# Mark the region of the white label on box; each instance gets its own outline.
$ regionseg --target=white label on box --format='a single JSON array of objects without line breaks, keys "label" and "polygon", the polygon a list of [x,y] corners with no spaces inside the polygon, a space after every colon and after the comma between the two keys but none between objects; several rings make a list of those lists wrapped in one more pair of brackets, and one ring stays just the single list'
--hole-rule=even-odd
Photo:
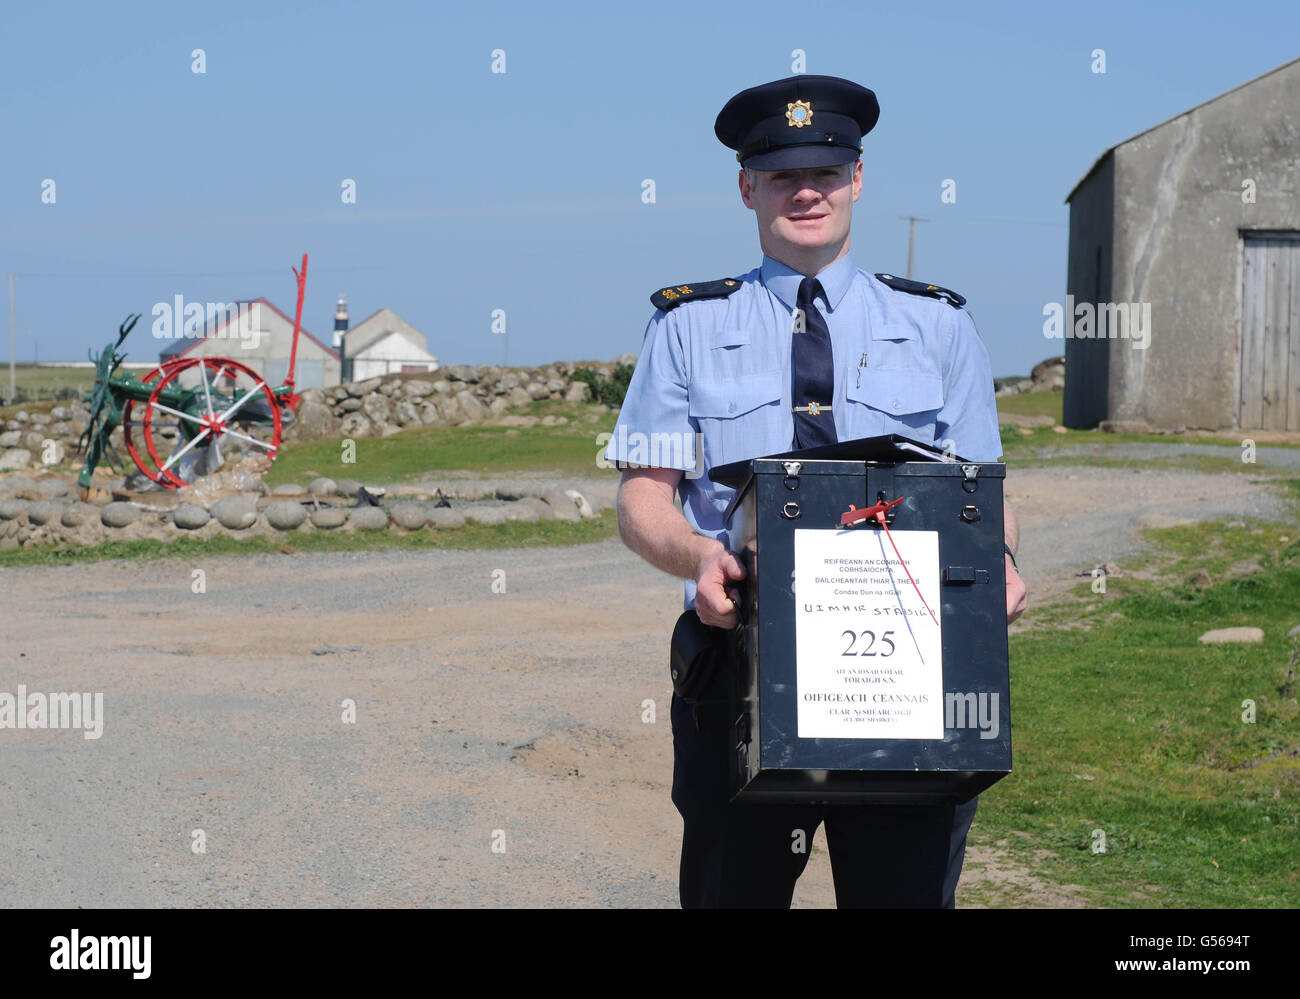
[{"label": "white label on box", "polygon": [[893,546],[883,531],[869,526],[839,530],[798,529],[794,533],[798,727],[799,738],[944,739],[938,533],[934,531],[891,531]]}]

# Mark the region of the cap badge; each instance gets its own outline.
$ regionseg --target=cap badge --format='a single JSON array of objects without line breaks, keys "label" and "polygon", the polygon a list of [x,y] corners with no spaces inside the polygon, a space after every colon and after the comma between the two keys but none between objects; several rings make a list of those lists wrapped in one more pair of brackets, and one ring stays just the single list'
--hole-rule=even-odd
[{"label": "cap badge", "polygon": [[801,128],[812,123],[813,111],[809,102],[797,100],[786,105],[788,109],[786,114],[789,127]]}]

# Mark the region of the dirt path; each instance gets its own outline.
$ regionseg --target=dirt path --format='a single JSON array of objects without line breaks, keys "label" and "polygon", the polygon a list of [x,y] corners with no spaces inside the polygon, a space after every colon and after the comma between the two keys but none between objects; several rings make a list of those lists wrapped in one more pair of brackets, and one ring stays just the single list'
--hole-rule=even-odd
[{"label": "dirt path", "polygon": [[[584,547],[483,552],[314,554],[0,571],[2,691],[103,691],[106,721],[102,738],[89,741],[74,731],[0,731],[6,765],[0,769],[0,904],[7,906],[675,906],[680,821],[669,799],[672,760],[665,645],[680,604],[680,584],[645,565],[615,541]],[[1156,516],[1272,515],[1280,505],[1247,477],[1060,468],[1015,472],[1007,485],[1023,527],[1022,560],[1035,603],[1064,592],[1078,569],[1133,552],[1138,522]],[[979,884],[1007,905],[1080,905],[1070,887],[1045,886],[997,845],[971,851],[964,885]],[[830,906],[834,895],[821,831],[795,905]],[[356,724],[342,722],[345,698],[356,702]],[[205,572],[206,593],[192,593],[193,571]],[[206,853],[191,850],[194,829],[206,836]]]}]

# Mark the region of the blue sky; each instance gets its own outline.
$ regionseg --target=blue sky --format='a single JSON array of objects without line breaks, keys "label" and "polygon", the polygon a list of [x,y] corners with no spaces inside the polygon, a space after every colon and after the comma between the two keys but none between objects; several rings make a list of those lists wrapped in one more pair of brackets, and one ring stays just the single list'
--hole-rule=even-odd
[{"label": "blue sky", "polygon": [[[790,75],[793,49],[806,52],[806,72],[849,77],[877,91],[882,119],[865,141],[863,195],[854,212],[853,259],[864,270],[905,272],[908,213],[920,215],[914,275],[964,293],[999,374],[1022,372],[1059,348],[1041,337],[1043,303],[1063,299],[1067,237],[1065,195],[1107,146],[1296,57],[1300,6],[1291,2],[820,4],[477,4],[471,9],[407,3],[125,3],[9,4],[0,36],[0,275],[16,274],[18,359],[79,359],[108,340],[124,316],[177,296],[201,303],[264,295],[292,315],[295,290],[290,265],[311,254],[303,325],[328,338],[336,296],[346,292],[354,321],[388,305],[428,335],[430,349],[448,363],[543,363],[560,359],[604,359],[638,349],[658,286],[741,274],[760,262],[754,219],[738,198],[734,157],[711,132],[718,109],[738,89]],[[158,346],[142,324],[126,343],[133,360],[150,360]],[[493,309],[505,309],[509,343],[490,331]],[[940,203],[943,180],[956,180],[956,204]],[[356,204],[341,203],[343,179],[356,180]],[[41,204],[43,179],[55,179],[57,202]],[[205,50],[206,74],[191,72],[193,49]],[[1106,73],[1092,73],[1092,50],[1105,49]],[[506,73],[490,72],[494,49],[505,50]],[[641,202],[645,178],[656,182],[656,203]]]}]

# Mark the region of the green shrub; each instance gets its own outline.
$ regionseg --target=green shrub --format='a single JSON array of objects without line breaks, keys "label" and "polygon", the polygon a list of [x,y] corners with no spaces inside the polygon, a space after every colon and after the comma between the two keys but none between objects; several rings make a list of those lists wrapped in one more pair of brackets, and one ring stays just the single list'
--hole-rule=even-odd
[{"label": "green shrub", "polygon": [[609,379],[603,379],[592,369],[585,367],[575,369],[572,376],[574,380],[586,383],[590,389],[591,399],[605,404],[621,407],[634,369],[632,365],[620,363],[615,366]]}]

